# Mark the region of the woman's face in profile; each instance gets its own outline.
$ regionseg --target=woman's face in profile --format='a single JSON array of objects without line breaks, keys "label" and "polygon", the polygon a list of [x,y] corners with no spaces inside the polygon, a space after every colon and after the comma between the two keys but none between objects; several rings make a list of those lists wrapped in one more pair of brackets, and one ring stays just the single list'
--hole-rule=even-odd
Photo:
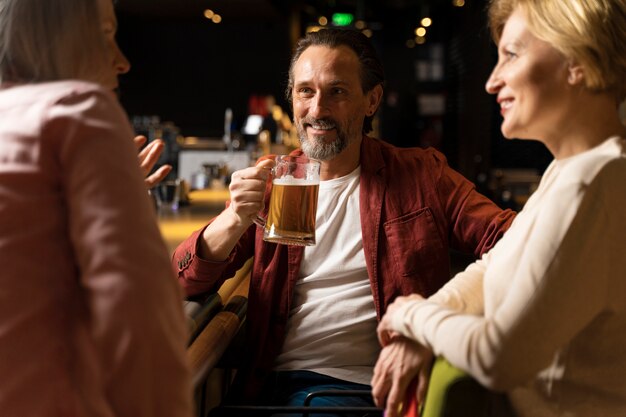
[{"label": "woman's face in profile", "polygon": [[503,135],[508,138],[533,139],[545,140],[557,132],[567,124],[566,112],[570,90],[568,82],[568,63],[564,56],[548,43],[536,37],[530,32],[525,15],[519,8],[511,14],[505,25],[498,47],[498,62],[487,82],[486,87],[487,92],[496,95],[503,121],[501,128]]},{"label": "woman's face in profile", "polygon": [[117,22],[114,11],[112,0],[98,0],[99,9],[101,20],[101,27],[104,34],[108,53],[107,60],[110,64],[107,69],[106,67],[97,81],[106,88],[113,90],[118,87],[118,75],[126,73],[130,70],[130,63],[118,47],[115,37],[117,29]]}]

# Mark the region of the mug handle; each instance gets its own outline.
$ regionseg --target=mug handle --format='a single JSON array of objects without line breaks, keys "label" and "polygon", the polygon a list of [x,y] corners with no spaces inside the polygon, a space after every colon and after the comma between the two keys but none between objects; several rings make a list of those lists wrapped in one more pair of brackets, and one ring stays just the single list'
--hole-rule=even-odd
[{"label": "mug handle", "polygon": [[253,223],[261,227],[261,228],[265,228],[266,223],[266,219],[265,219],[258,214],[257,214],[253,220]]},{"label": "mug handle", "polygon": [[[266,219],[261,216],[261,212],[257,213],[255,217],[253,219],[253,223],[261,227],[261,228],[265,228],[266,224]],[[268,177],[268,181],[269,181],[271,185],[275,175],[275,167],[269,169],[270,173]],[[263,205],[264,207],[265,199],[265,192],[264,195]],[[272,190],[270,188],[270,196]]]}]

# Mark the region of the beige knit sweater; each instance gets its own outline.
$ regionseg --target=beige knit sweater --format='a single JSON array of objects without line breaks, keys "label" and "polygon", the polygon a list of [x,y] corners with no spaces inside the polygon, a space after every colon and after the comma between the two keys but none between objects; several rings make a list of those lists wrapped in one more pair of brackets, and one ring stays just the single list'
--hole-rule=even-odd
[{"label": "beige knit sweater", "polygon": [[428,300],[406,305],[392,317],[395,330],[428,346],[457,366],[467,371],[489,388],[508,391],[514,407],[520,416],[626,416],[626,141],[614,136],[593,149],[566,159],[555,161],[549,166],[538,188],[500,242],[479,261],[471,265]]}]

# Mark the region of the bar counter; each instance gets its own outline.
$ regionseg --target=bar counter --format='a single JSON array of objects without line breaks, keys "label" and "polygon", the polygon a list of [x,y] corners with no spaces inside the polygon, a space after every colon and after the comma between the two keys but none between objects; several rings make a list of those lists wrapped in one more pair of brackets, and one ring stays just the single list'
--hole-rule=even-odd
[{"label": "bar counter", "polygon": [[211,189],[191,191],[189,194],[189,204],[182,206],[175,211],[164,207],[160,208],[158,213],[159,225],[162,234],[171,255],[177,246],[193,232],[201,228],[211,219],[220,213],[225,208],[225,203],[229,197],[229,192],[227,188],[222,189]]}]

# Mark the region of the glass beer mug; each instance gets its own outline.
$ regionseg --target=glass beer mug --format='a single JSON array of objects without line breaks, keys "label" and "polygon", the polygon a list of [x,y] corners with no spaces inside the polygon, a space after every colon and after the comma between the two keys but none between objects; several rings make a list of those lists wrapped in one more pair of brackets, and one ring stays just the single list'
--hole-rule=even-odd
[{"label": "glass beer mug", "polygon": [[292,245],[306,246],[315,244],[315,224],[320,176],[320,162],[303,156],[280,155],[275,158],[276,166],[271,170],[272,184],[267,219],[258,216],[254,222],[264,228],[264,241]]}]

